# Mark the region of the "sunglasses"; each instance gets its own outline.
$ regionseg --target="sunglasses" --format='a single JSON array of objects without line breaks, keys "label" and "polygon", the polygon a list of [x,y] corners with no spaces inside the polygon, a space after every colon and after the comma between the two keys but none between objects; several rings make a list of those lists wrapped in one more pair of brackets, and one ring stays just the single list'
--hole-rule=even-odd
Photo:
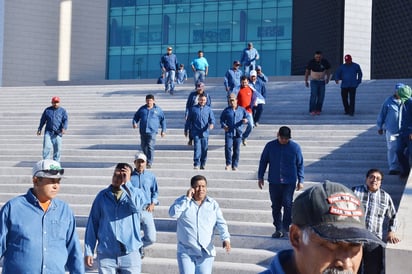
[{"label": "sunglasses", "polygon": [[35,173],[35,175],[40,172],[46,173],[52,175],[56,175],[58,174],[63,175],[64,173],[64,169],[59,169],[61,170],[40,170]]}]

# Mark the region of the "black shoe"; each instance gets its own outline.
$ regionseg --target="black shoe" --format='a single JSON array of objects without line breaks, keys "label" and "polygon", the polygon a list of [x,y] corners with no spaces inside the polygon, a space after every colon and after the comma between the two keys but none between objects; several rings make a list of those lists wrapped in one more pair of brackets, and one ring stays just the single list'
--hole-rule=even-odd
[{"label": "black shoe", "polygon": [[141,255],[141,259],[143,259],[145,256],[144,247],[143,246],[139,248],[139,251]]},{"label": "black shoe", "polygon": [[281,231],[277,231],[272,234],[272,238],[282,238],[284,235],[285,234]]},{"label": "black shoe", "polygon": [[390,170],[389,173],[389,175],[399,175],[400,173],[400,171],[396,170]]},{"label": "black shoe", "polygon": [[200,166],[200,169],[203,170],[205,169],[205,166]]}]

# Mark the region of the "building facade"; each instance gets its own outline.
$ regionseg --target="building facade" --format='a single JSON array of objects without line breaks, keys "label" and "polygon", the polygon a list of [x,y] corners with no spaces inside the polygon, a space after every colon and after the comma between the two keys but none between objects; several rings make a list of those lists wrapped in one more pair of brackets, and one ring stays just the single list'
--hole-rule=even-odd
[{"label": "building facade", "polygon": [[238,59],[248,42],[252,42],[262,57],[258,62],[269,76],[303,75],[306,64],[316,50],[321,50],[334,68],[341,64],[344,54],[351,54],[355,62],[361,65],[365,78],[412,78],[410,65],[412,58],[408,51],[412,47],[410,13],[412,9],[412,2],[376,0],[314,1],[296,0],[177,0],[66,0],[39,2],[26,0],[12,1],[0,0],[0,86],[42,85],[68,81],[84,83],[103,80],[140,79],[158,78],[160,71],[159,61],[167,46],[172,46],[179,62],[185,65],[188,71],[191,60],[196,57],[198,50],[203,50],[210,66],[209,77],[222,77],[234,60]]}]

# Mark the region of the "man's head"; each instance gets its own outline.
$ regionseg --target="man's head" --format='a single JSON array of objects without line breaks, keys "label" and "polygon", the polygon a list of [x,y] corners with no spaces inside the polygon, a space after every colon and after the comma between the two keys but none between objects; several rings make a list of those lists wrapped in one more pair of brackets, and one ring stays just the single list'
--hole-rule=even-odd
[{"label": "man's head", "polygon": [[236,60],[233,62],[233,69],[236,70],[238,69],[240,65],[240,61]]},{"label": "man's head", "polygon": [[57,109],[58,107],[59,109],[60,103],[60,98],[58,96],[54,96],[53,98],[52,96],[51,102],[52,106]]},{"label": "man's head", "polygon": [[199,58],[203,57],[204,54],[202,50],[199,50],[198,52],[198,56]]},{"label": "man's head", "polygon": [[248,50],[249,49],[253,48],[253,43],[251,42],[249,42],[247,46]]},{"label": "man's head", "polygon": [[290,128],[286,126],[281,126],[283,127],[280,127],[278,132],[277,135],[277,136],[279,143],[283,145],[288,143],[291,138],[291,130]]},{"label": "man's head", "polygon": [[237,106],[237,98],[236,94],[232,93],[229,96],[228,100],[229,104],[229,106],[230,106],[235,109]]},{"label": "man's head", "polygon": [[130,180],[130,176],[132,169],[132,168],[129,164],[125,163],[118,163],[115,168],[112,178],[112,187],[116,189],[119,189],[121,185]]},{"label": "man's head", "polygon": [[247,76],[243,75],[243,77],[242,75],[240,79],[241,87],[244,88],[242,87],[247,87],[249,83]]},{"label": "man's head", "polygon": [[344,60],[346,64],[351,64],[352,63],[352,59],[351,55],[347,54],[346,56],[345,54]]},{"label": "man's head", "polygon": [[257,78],[257,74],[256,70],[251,70],[249,75],[250,79],[251,82],[255,82]]},{"label": "man's head", "polygon": [[147,158],[145,154],[141,152],[139,152],[135,154],[135,157],[134,162],[136,170],[138,173],[142,173],[146,168],[147,162]]},{"label": "man's head", "polygon": [[322,59],[322,52],[320,51],[316,51],[314,55],[314,59],[318,62]]},{"label": "man's head", "polygon": [[154,106],[155,100],[154,95],[150,94],[149,94],[147,95],[146,96],[146,104],[148,108],[152,108]]},{"label": "man's head", "polygon": [[199,94],[198,100],[198,104],[201,106],[205,106],[207,101],[207,98],[205,94],[203,93],[201,94]]},{"label": "man's head", "polygon": [[168,47],[167,48],[167,54],[170,54],[168,55],[172,54],[172,47],[170,46]]},{"label": "man's head", "polygon": [[402,83],[397,83],[395,87],[395,96],[399,99],[400,99],[402,103],[403,103],[409,99],[412,95],[412,90],[409,86]]},{"label": "man's head", "polygon": [[372,243],[383,244],[382,241],[366,229],[364,216],[364,212],[362,203],[349,188],[337,183],[325,182],[316,185],[306,190],[295,199],[292,210],[292,224],[289,230],[291,243],[295,254],[295,264],[299,273],[303,274],[310,273],[341,273],[336,271],[353,271],[348,273],[357,273],[362,257],[362,247],[363,243]]},{"label": "man's head", "polygon": [[199,92],[199,94],[204,92],[204,90],[205,86],[203,82],[198,82],[196,85],[196,90],[198,94]]},{"label": "man's head", "polygon": [[36,163],[32,169],[32,175],[33,189],[35,195],[39,201],[44,202],[48,201],[54,198],[57,194],[59,190],[60,186],[60,181],[64,173],[64,169],[61,166],[59,162],[50,159],[46,159],[40,161]]},{"label": "man's head", "polygon": [[202,175],[196,175],[191,178],[191,186],[195,191],[193,197],[194,200],[197,201],[202,201],[206,198],[207,192],[207,178]]},{"label": "man's head", "polygon": [[366,182],[365,182],[369,191],[374,192],[378,191],[380,189],[384,175],[383,172],[378,169],[370,169],[366,174]]},{"label": "man's head", "polygon": [[257,74],[260,74],[262,70],[262,69],[260,65],[258,65],[257,64],[256,69]]}]

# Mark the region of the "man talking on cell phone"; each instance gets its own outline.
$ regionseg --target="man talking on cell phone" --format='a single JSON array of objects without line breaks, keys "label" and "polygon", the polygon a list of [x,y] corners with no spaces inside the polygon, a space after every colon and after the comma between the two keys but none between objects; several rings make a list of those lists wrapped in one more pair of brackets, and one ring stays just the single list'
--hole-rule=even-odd
[{"label": "man talking on cell phone", "polygon": [[213,242],[214,229],[216,226],[224,247],[228,253],[231,250],[230,237],[227,224],[224,218],[218,203],[212,198],[207,195],[207,179],[201,175],[197,175],[191,178],[191,187],[187,190],[186,194],[176,199],[169,209],[169,215],[173,218],[177,218],[177,259],[180,273],[198,273],[207,274],[212,273],[212,268],[216,251]]}]

